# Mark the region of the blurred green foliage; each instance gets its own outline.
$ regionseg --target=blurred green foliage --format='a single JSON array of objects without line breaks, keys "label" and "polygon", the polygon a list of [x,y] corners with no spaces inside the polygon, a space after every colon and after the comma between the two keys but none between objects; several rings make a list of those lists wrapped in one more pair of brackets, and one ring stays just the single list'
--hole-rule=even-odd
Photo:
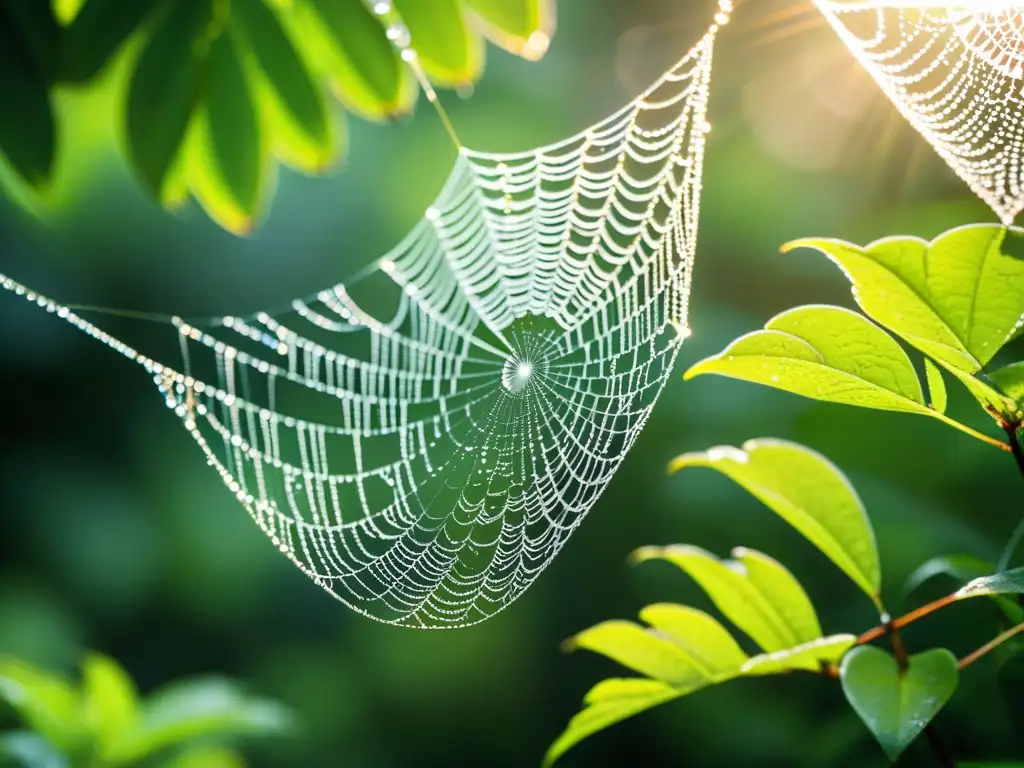
[{"label": "blurred green foliage", "polygon": [[0,764],[28,768],[114,768],[118,766],[163,766],[167,768],[233,768],[245,765],[240,755],[218,744],[238,738],[278,736],[293,733],[294,714],[278,703],[249,696],[235,683],[218,677],[175,682],[140,700],[133,681],[116,661],[95,652],[83,658],[80,681],[71,680],[12,657],[0,657],[0,699],[26,730],[0,730]]},{"label": "blurred green foliage", "polygon": [[[726,617],[762,651],[751,659],[711,615],[675,604],[650,605],[639,613],[649,628],[622,621],[605,622],[574,636],[570,647],[594,650],[648,677],[602,681],[585,696],[585,706],[547,752],[548,764],[583,739],[632,715],[714,684],[740,676],[809,671],[840,679],[845,697],[894,762],[926,729],[956,691],[960,670],[999,648],[1003,665],[1022,649],[1008,642],[1024,630],[1020,606],[1005,596],[1024,594],[1024,568],[1006,571],[1024,530],[1019,504],[1011,522],[1020,521],[1004,550],[998,569],[971,555],[959,554],[927,561],[909,577],[907,592],[941,572],[963,583],[959,591],[895,620],[883,606],[881,567],[874,533],[861,501],[848,479],[826,458],[802,446],[778,440],[752,440],[739,449],[726,446],[680,456],[669,465],[670,472],[693,467],[711,467],[735,481],[803,535],[873,600],[881,616],[878,631],[825,637],[807,592],[784,566],[760,552],[739,548],[726,563],[693,546],[645,547],[633,555],[635,560],[665,559],[688,573]],[[931,241],[892,237],[863,248],[836,240],[796,241],[782,250],[808,244],[834,259],[852,284],[855,300],[873,319],[928,356],[931,403],[925,401],[919,376],[904,349],[883,329],[848,309],[816,305],[789,310],[688,370],[686,378],[710,374],[753,382],[818,400],[879,410],[933,415],[953,427],[1011,453],[1024,479],[1024,400],[1020,399],[1019,361],[998,369],[990,379],[985,368],[1024,325],[1024,261],[1019,256],[1022,231],[995,225],[972,225],[951,230]],[[994,596],[1003,613],[994,624],[1003,633],[960,660],[944,647],[909,655],[898,632],[921,617],[978,594]],[[1004,432],[1008,443],[989,437],[945,416],[948,394],[936,364],[955,375]],[[942,765],[954,763],[933,733],[928,737]],[[886,634],[892,640],[893,654],[864,644]]]},{"label": "blurred green foliage", "polygon": [[[227,674],[285,703],[301,715],[302,734],[280,747],[269,741],[249,758],[254,766],[298,768],[535,766],[595,680],[616,674],[614,663],[593,653],[564,658],[558,643],[581,628],[662,600],[713,611],[709,598],[668,565],[622,570],[624,553],[645,545],[691,540],[721,554],[740,540],[779,559],[805,586],[824,629],[867,625],[873,617],[861,592],[800,535],[718,472],[664,472],[672,456],[718,444],[742,445],[752,430],[805,443],[843,467],[871,512],[886,578],[882,598],[897,613],[908,603],[901,586],[921,562],[960,550],[990,564],[998,560],[1019,501],[1017,469],[989,445],[953,436],[939,420],[850,408],[711,375],[669,384],[631,454],[574,539],[524,599],[477,628],[443,633],[406,632],[355,617],[281,562],[132,366],[43,313],[0,298],[0,387],[6,408],[0,429],[0,649],[53,669],[70,668],[87,646],[122,659],[147,692],[185,675]],[[788,308],[816,301],[854,308],[846,278],[808,249],[777,256],[778,244],[809,233],[860,242],[901,232],[928,238],[990,214],[901,119],[812,10],[794,18],[792,0],[746,2],[721,37],[714,91],[690,326],[678,374]],[[130,47],[86,85],[50,91],[61,151],[40,221],[0,198],[0,270],[65,301],[199,316],[247,313],[331,286],[377,258],[417,222],[450,171],[455,153],[436,117],[426,109],[397,122],[347,121],[350,152],[342,171],[310,178],[280,166],[274,203],[251,238],[236,238],[213,225],[191,201],[169,216],[142,191],[110,114],[122,114],[134,50]],[[465,144],[482,150],[519,151],[560,139],[616,110],[674,63],[705,30],[715,2],[589,0],[560,4],[558,41],[537,65],[489,48],[486,74],[469,99],[441,96]],[[558,761],[567,766],[655,765],[879,768],[886,758],[836,686],[804,673],[707,688],[588,738]],[[1017,655],[991,675],[995,654],[961,679],[959,691],[934,721],[953,752],[975,760],[1024,755],[1024,666]],[[937,636],[960,656],[992,638],[993,601],[972,599],[904,630],[908,645],[924,649]],[[967,391],[950,380],[947,412],[979,431],[993,426]],[[144,323],[114,318],[108,329],[156,346],[162,331]],[[916,589],[910,608],[949,590],[941,575]],[[901,757],[901,765],[935,765],[920,739]],[[1019,339],[994,364],[1024,357]]]},{"label": "blurred green foliage", "polygon": [[345,151],[347,131],[342,113],[329,108],[325,86],[353,113],[370,120],[393,120],[413,111],[419,84],[399,52],[411,44],[425,73],[438,86],[467,89],[480,78],[484,68],[484,38],[531,60],[544,55],[554,30],[554,0],[378,0],[55,0],[51,3],[4,0],[0,5],[0,99],[19,108],[7,110],[0,124],[0,153],[13,173],[0,174],[7,187],[24,185],[44,193],[58,171],[59,131],[53,102],[55,90],[88,84],[120,58],[130,70],[125,101],[116,100],[104,116],[108,132],[124,128],[128,157],[141,183],[163,205],[177,208],[191,193],[218,224],[237,234],[250,233],[265,214],[275,188],[276,161],[309,174],[321,173],[336,164]]}]

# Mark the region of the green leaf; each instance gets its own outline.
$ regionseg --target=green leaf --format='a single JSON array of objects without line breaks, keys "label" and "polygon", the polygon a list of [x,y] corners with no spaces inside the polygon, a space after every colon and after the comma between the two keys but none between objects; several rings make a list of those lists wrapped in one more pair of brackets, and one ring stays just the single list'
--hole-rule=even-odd
[{"label": "green leaf", "polygon": [[880,565],[874,534],[861,500],[843,473],[823,456],[803,446],[780,440],[762,439],[747,442],[742,448],[718,447],[705,452],[685,454],[676,458],[669,467],[672,472],[688,467],[704,466],[721,472],[736,482],[778,514],[816,546],[873,599],[877,599],[881,581]]},{"label": "green leaf", "polygon": [[572,718],[567,728],[550,747],[544,759],[544,766],[550,766],[570,748],[589,736],[636,714],[686,694],[687,690],[673,687],[661,681],[632,678],[603,680],[590,690],[584,700],[584,709]]},{"label": "green leaf", "polygon": [[640,612],[640,618],[685,653],[698,667],[703,675],[714,681],[726,679],[735,675],[748,658],[728,631],[714,618],[694,608],[675,604],[663,603],[646,606]]},{"label": "green leaf", "polygon": [[224,228],[237,234],[250,234],[261,206],[267,186],[268,153],[243,67],[231,34],[222,34],[213,44],[209,54],[204,97],[195,118],[194,134],[190,135],[188,175],[190,185],[205,210]]},{"label": "green leaf", "polygon": [[142,180],[157,197],[164,201],[166,182],[184,141],[187,129],[195,108],[201,100],[203,83],[210,46],[220,33],[224,21],[215,16],[213,0],[172,3],[160,20],[142,51],[130,80],[126,112],[128,148],[131,160]]},{"label": "green leaf", "polygon": [[[766,651],[782,650],[818,638],[821,634],[813,609],[802,588],[785,568],[765,555],[744,549],[734,551],[737,561],[722,561],[704,550],[690,546],[677,545],[666,547],[644,547],[634,552],[633,559],[637,562],[659,559],[668,561],[685,571],[695,580],[727,618]],[[758,563],[756,569],[750,571],[739,557]]]},{"label": "green leaf", "polygon": [[53,15],[61,25],[66,26],[74,20],[79,12],[85,0],[52,0]]},{"label": "green leaf", "polygon": [[945,705],[957,687],[959,670],[956,656],[944,649],[935,649],[909,657],[909,667],[901,674],[896,661],[890,654],[872,646],[861,646],[847,653],[840,666],[840,678],[846,698],[880,743],[890,760],[895,761]]},{"label": "green leaf", "polygon": [[36,734],[24,731],[8,731],[0,734],[0,765],[12,768],[72,768],[64,756],[59,752],[48,741]]},{"label": "green leaf", "polygon": [[286,163],[301,170],[314,173],[322,171],[332,164],[340,151],[338,132],[328,113],[326,100],[277,14],[261,0],[233,0],[232,17],[255,62],[249,69],[250,80],[255,86],[266,127],[270,128],[274,153]]},{"label": "green leaf", "polygon": [[1024,260],[1007,251],[1019,249],[1021,230],[981,223],[950,230],[929,243],[913,237],[887,238],[864,248],[838,240],[798,240],[783,247],[784,252],[801,246],[818,249],[843,269],[853,284],[855,298],[867,314],[908,341],[962,380],[983,405],[991,405],[1001,412],[1009,405],[1007,401],[974,377],[1015,333],[1024,315]]},{"label": "green leaf", "polygon": [[162,768],[246,768],[245,762],[240,755],[227,748],[215,746],[199,746],[194,748],[188,749],[173,757],[168,763],[164,764]]},{"label": "green leaf", "polygon": [[979,578],[973,580],[956,592],[957,599],[973,598],[971,597],[1004,594],[1024,594],[1024,567],[1014,569]]},{"label": "green leaf", "polygon": [[935,411],[945,414],[948,404],[948,396],[943,377],[941,371],[929,358],[925,358],[924,363],[929,392],[930,405]]},{"label": "green leaf", "polygon": [[654,632],[628,621],[614,620],[601,623],[576,635],[565,644],[568,649],[582,648],[598,653],[651,678],[679,687],[687,687],[700,683],[706,684],[709,680],[698,664],[678,646]]},{"label": "green leaf", "polygon": [[400,60],[381,25],[361,0],[294,0],[293,12],[288,15],[312,60],[327,76],[336,95],[351,110],[369,119],[393,118],[410,112],[415,102],[417,87],[409,68]]},{"label": "green leaf", "polygon": [[157,5],[157,0],[85,0],[84,5],[78,10],[61,38],[59,75],[62,80],[77,83],[86,82],[98,74],[129,38],[153,12]]},{"label": "green leaf", "polygon": [[124,737],[134,726],[137,716],[137,694],[132,680],[121,666],[114,660],[98,654],[89,654],[83,664],[83,686],[82,719],[93,734],[98,746],[99,755],[105,756],[110,752],[118,740]]},{"label": "green leaf", "polygon": [[805,306],[784,312],[768,322],[764,330],[745,335],[734,342],[720,354],[701,361],[688,370],[683,377],[688,380],[709,373],[753,382],[823,401],[893,411],[932,414],[925,403],[919,379],[908,356],[893,338],[862,316],[839,307]]},{"label": "green leaf", "polygon": [[78,717],[78,703],[76,692],[68,682],[57,676],[38,669],[20,660],[10,657],[0,657],[0,697],[8,703],[25,723],[60,749],[68,751],[78,743],[82,735]]},{"label": "green leaf", "polygon": [[1024,361],[1008,365],[989,374],[989,378],[1003,394],[1015,401],[1019,408],[1024,409]]},{"label": "green leaf", "polygon": [[[904,586],[904,593],[909,594],[926,582],[940,575],[949,576],[961,585],[990,574],[995,570],[995,564],[968,554],[954,554],[936,557],[919,566],[908,578]],[[993,601],[1011,624],[1015,625],[1024,622],[1024,609],[1013,600],[992,594]]]},{"label": "green leaf", "polygon": [[822,668],[836,664],[856,642],[856,636],[847,634],[839,634],[817,639],[792,648],[752,657],[741,667],[741,673],[748,676],[776,674],[799,670],[817,672]]},{"label": "green leaf", "polygon": [[276,735],[290,732],[294,727],[294,715],[277,702],[247,696],[234,684],[225,680],[213,678],[171,684],[145,701],[135,730],[128,738],[121,740],[110,756],[111,762],[132,763],[169,747],[179,745],[200,737],[255,735]]},{"label": "green leaf", "polygon": [[10,165],[27,183],[38,189],[48,185],[53,173],[57,144],[55,121],[46,78],[34,62],[32,54],[25,45],[25,40],[18,34],[10,8],[20,7],[20,3],[6,3],[0,6],[0,103],[7,105],[0,123],[0,149]]},{"label": "green leaf", "polygon": [[416,53],[424,71],[432,81],[441,85],[455,87],[465,87],[476,81],[483,71],[484,59],[484,48],[482,40],[469,29],[463,16],[459,0],[394,0],[394,5],[408,29],[411,37],[411,44]]},{"label": "green leaf", "polygon": [[554,0],[463,0],[473,14],[477,25],[491,41],[515,54],[531,60],[539,59],[547,51],[555,26]]}]

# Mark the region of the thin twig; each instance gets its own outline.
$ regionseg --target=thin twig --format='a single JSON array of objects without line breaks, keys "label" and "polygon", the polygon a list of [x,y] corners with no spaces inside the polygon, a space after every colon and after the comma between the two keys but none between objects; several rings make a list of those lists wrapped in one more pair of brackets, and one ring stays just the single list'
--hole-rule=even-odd
[{"label": "thin twig", "polygon": [[956,763],[955,759],[941,739],[933,723],[929,723],[925,728],[925,735],[934,754],[939,763],[944,768],[956,768]]},{"label": "thin twig", "polygon": [[982,433],[937,411],[932,410],[929,414],[941,421],[954,428],[979,440],[987,443],[1004,451],[1011,452],[1012,446]]},{"label": "thin twig", "polygon": [[962,658],[959,663],[959,668],[962,670],[969,666],[1002,644],[1016,635],[1024,631],[1024,622],[1004,632],[975,651]]}]

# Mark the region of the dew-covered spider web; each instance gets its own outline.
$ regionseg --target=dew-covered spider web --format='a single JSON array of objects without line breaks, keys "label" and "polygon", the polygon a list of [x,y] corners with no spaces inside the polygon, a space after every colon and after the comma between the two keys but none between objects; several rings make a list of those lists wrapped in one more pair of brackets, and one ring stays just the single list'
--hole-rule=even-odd
[{"label": "dew-covered spider web", "polygon": [[514,601],[553,559],[606,488],[649,417],[687,332],[687,310],[696,236],[715,26],[669,71],[629,105],[574,137],[524,153],[494,154],[463,150],[439,196],[404,240],[356,278],[295,302],[285,312],[223,318],[211,325],[175,321],[183,355],[179,365],[161,364],[109,335],[71,310],[0,276],[3,285],[37,302],[147,368],[163,396],[233,494],[280,551],[320,586],[354,609],[383,622],[429,628],[453,627],[482,621]]},{"label": "dew-covered spider web", "polygon": [[1010,0],[814,0],[851,51],[908,120],[982,200],[990,206],[1005,224],[1011,224],[1024,205],[1024,0]]}]

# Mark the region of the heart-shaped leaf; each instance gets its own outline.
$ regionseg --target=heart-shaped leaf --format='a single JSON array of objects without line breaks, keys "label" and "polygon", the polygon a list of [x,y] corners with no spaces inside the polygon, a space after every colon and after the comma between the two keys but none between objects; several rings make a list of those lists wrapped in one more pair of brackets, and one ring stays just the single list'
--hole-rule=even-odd
[{"label": "heart-shaped leaf", "polygon": [[821,631],[813,608],[802,587],[783,566],[767,556],[747,549],[734,550],[735,561],[722,561],[698,547],[677,545],[666,547],[647,547],[637,550],[632,557],[636,563],[659,558],[668,561],[685,571],[698,583],[724,615],[766,651],[770,652],[792,647],[821,637]]},{"label": "heart-shaped leaf", "polygon": [[718,447],[708,451],[681,455],[671,462],[670,471],[699,466],[707,467],[725,474],[767,505],[816,546],[874,600],[879,593],[881,578],[880,567],[874,534],[861,500],[843,473],[823,456],[801,445],[780,440],[762,439],[747,442],[742,448]]},{"label": "heart-shaped leaf", "polygon": [[957,658],[946,649],[935,649],[910,657],[908,669],[901,671],[892,655],[875,647],[861,646],[847,653],[840,666],[840,678],[847,700],[879,742],[890,759],[895,761],[933,719],[952,696],[957,686],[959,672]]},{"label": "heart-shaped leaf", "polygon": [[933,415],[925,403],[919,378],[908,356],[893,338],[861,315],[839,307],[805,306],[784,312],[768,322],[763,330],[741,337],[719,354],[697,363],[684,374],[686,380],[709,373],[750,381],[818,400],[878,409]]}]

